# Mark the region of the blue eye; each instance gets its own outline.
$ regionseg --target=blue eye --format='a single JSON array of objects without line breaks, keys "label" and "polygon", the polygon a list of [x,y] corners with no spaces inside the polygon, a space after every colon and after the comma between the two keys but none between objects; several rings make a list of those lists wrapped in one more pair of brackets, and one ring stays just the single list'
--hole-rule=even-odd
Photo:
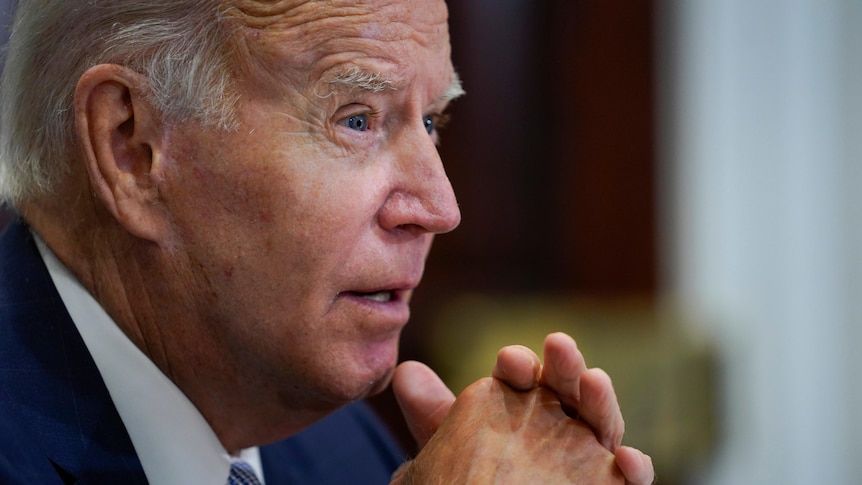
[{"label": "blue eye", "polygon": [[435,128],[435,121],[433,117],[434,116],[427,116],[423,118],[423,122],[426,130],[428,134],[432,134],[434,132]]},{"label": "blue eye", "polygon": [[368,117],[366,114],[361,114],[349,117],[346,121],[347,127],[353,130],[362,132],[367,131],[369,126]]}]

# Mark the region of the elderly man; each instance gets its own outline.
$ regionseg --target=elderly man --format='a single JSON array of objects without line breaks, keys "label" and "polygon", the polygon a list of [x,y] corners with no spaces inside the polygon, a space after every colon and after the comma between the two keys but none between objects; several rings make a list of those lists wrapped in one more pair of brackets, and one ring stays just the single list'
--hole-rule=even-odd
[{"label": "elderly man", "polygon": [[[653,473],[648,456],[620,445],[623,424],[610,382],[600,371],[587,369],[572,339],[557,333],[546,340],[544,367],[535,354],[519,346],[502,349],[491,378],[478,381],[455,400],[431,370],[417,363],[396,364],[399,333],[409,317],[409,299],[420,280],[433,235],[454,230],[461,216],[435,146],[437,121],[461,88],[450,61],[446,6],[442,0],[301,1],[213,0],[20,0],[3,79],[0,190],[21,216],[0,240],[0,394],[0,479],[5,483],[269,483],[516,483],[650,483]],[[411,429],[425,448],[401,468],[402,454],[360,399],[383,389],[391,380]]]}]

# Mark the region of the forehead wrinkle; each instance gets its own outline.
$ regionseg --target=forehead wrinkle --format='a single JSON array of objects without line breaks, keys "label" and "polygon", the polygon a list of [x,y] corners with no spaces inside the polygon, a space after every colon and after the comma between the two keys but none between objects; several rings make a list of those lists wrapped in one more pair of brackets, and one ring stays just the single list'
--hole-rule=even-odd
[{"label": "forehead wrinkle", "polygon": [[[245,35],[240,35],[238,45],[245,54],[251,75],[266,73],[274,74],[275,80],[279,77],[277,73],[300,75],[305,72],[311,75],[304,80],[321,79],[321,75],[335,63],[346,62],[355,57],[369,57],[388,62],[406,56],[406,45],[393,45],[390,41],[397,38],[414,40],[406,31],[394,36],[392,23],[382,28],[379,19],[374,19],[372,15],[354,11],[350,17],[330,17],[322,14],[319,18],[296,17],[289,27],[285,22],[267,29],[244,28]],[[378,35],[368,35],[369,29]],[[292,51],[288,57],[284,55],[288,50]],[[397,30],[404,30],[400,23]],[[399,49],[393,53],[393,48]]]},{"label": "forehead wrinkle", "polygon": [[[310,99],[330,96],[338,92],[363,91],[373,93],[405,89],[412,77],[410,68],[402,63],[421,51],[439,51],[439,55],[449,56],[446,3],[424,0],[391,1],[331,0],[286,0],[271,2],[251,0],[225,0],[233,5],[233,20],[242,25],[237,44],[247,66],[241,71],[244,79],[252,80],[251,87],[257,93],[260,86],[290,86]],[[455,98],[463,92],[458,83],[453,83],[440,97],[444,102]],[[405,4],[418,3],[420,9],[408,8]]]},{"label": "forehead wrinkle", "polygon": [[[260,36],[267,33],[276,36],[269,41],[277,44],[300,41],[308,46],[319,46],[328,40],[351,37],[385,42],[410,39],[425,47],[437,40],[448,41],[447,14],[445,4],[441,0],[438,10],[428,16],[421,16],[417,9],[403,6],[398,0],[281,0],[271,1],[249,0],[226,0],[224,14],[246,28],[250,39],[264,40]],[[434,39],[442,33],[444,39]],[[428,13],[424,7],[421,12]]]},{"label": "forehead wrinkle", "polygon": [[252,0],[225,1],[224,14],[238,20],[244,26],[254,29],[263,29],[271,26],[281,19],[290,18],[296,14],[293,11],[308,3],[307,0],[293,0],[270,2],[264,2]]},{"label": "forehead wrinkle", "polygon": [[[321,2],[317,0],[280,0],[272,1],[250,0],[226,0],[224,12],[242,21],[245,26],[255,29],[265,29],[276,24],[283,24],[288,26],[311,22],[329,17],[333,14],[324,8],[319,8]],[[350,16],[351,12],[358,9],[348,3],[336,6],[334,1],[330,0],[329,3],[340,8],[341,15]]]},{"label": "forehead wrinkle", "polygon": [[326,31],[330,27],[335,26],[348,20],[357,23],[356,18],[381,14],[383,10],[397,2],[387,1],[382,5],[375,6],[373,1],[340,0],[278,0],[272,1],[250,0],[225,0],[224,14],[232,17],[248,28],[255,30],[268,30],[272,29],[283,30],[299,28],[307,32],[310,25],[321,24],[320,30]]}]

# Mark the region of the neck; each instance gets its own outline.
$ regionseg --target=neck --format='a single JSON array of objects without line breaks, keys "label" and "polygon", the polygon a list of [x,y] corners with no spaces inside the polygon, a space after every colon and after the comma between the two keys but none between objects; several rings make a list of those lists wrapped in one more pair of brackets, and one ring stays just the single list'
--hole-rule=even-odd
[{"label": "neck", "polygon": [[198,280],[189,274],[194,266],[180,249],[167,251],[152,243],[133,237],[107,215],[96,210],[80,211],[81,206],[92,208],[92,204],[69,205],[40,203],[22,205],[22,215],[31,227],[101,305],[125,334],[195,405],[216,433],[226,450],[236,452],[247,447],[271,442],[293,434],[321,418],[337,406],[321,411],[319,406],[292,406],[290,397],[281,396],[279,389],[267,382],[252,378],[256,373],[243,371],[246,365],[225,349],[233,347],[218,330],[224,323],[212,321],[205,309],[212,307],[206,289],[183,283]]}]

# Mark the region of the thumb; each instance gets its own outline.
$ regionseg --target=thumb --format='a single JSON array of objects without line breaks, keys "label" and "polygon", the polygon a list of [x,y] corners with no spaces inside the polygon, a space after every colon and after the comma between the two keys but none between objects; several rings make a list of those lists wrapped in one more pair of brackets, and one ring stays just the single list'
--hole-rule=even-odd
[{"label": "thumb", "polygon": [[651,457],[633,448],[625,446],[621,446],[615,450],[616,463],[626,478],[626,485],[650,485],[655,483],[655,472]]},{"label": "thumb", "polygon": [[413,361],[407,361],[397,367],[393,376],[392,388],[409,429],[421,449],[436,431],[446,416],[455,399],[454,395],[436,374],[433,370],[424,364]]}]

